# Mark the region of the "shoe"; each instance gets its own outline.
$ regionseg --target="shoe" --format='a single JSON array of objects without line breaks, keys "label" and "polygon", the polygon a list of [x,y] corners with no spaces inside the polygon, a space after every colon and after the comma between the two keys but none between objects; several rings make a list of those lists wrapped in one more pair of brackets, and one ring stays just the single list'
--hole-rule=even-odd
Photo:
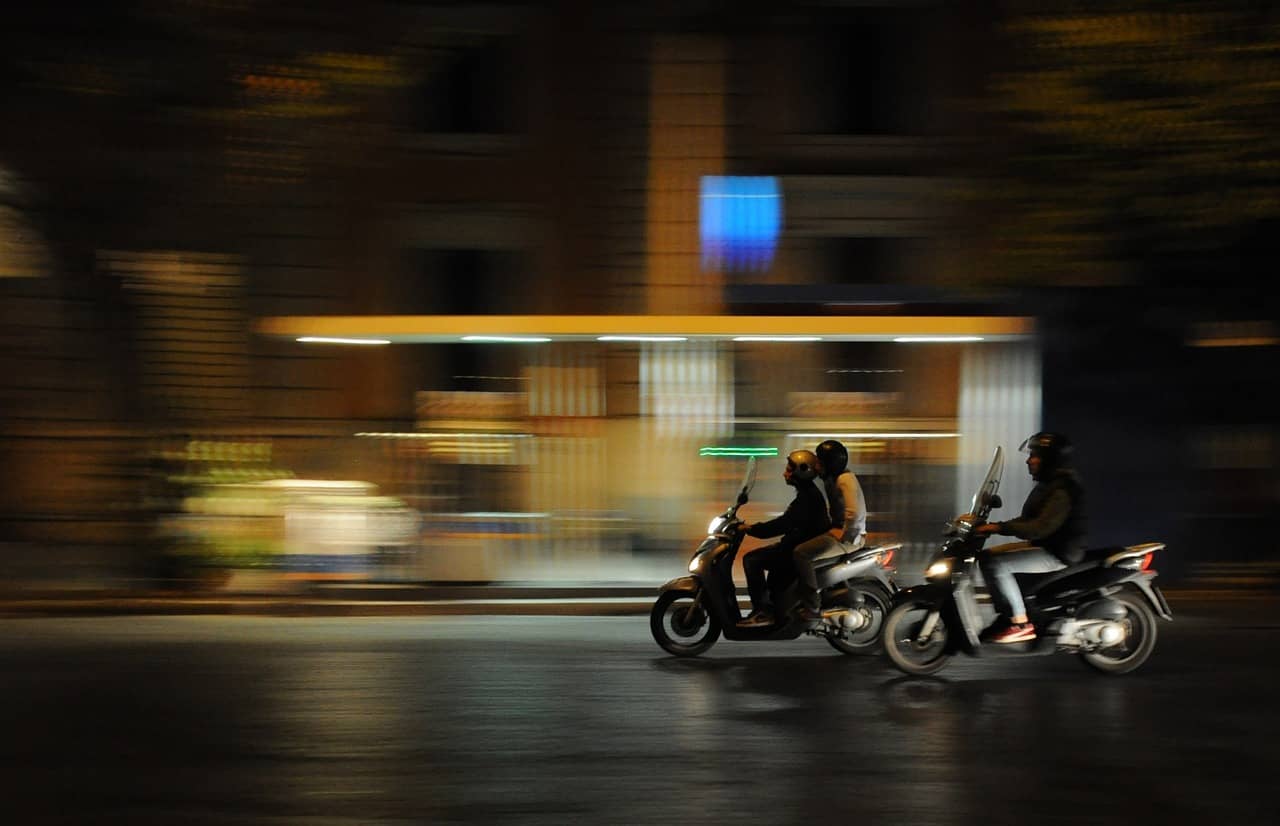
[{"label": "shoe", "polygon": [[768,626],[774,624],[774,618],[771,613],[762,611],[763,612],[753,612],[746,618],[737,623],[738,627],[746,628]]},{"label": "shoe", "polygon": [[1010,625],[1009,627],[994,635],[990,640],[995,643],[1014,643],[1030,641],[1036,639],[1036,632],[1033,624],[1027,623]]}]

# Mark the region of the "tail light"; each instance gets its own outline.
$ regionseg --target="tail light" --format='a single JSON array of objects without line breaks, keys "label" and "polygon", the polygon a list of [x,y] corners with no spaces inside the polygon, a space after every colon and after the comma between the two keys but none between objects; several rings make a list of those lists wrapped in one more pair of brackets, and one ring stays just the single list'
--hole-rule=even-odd
[{"label": "tail light", "polygon": [[1147,571],[1151,569],[1154,557],[1154,552],[1148,552],[1142,559],[1139,569],[1141,571]]},{"label": "tail light", "polygon": [[896,555],[896,549],[891,548],[881,553],[880,556],[879,563],[882,568],[891,569],[893,561]]}]

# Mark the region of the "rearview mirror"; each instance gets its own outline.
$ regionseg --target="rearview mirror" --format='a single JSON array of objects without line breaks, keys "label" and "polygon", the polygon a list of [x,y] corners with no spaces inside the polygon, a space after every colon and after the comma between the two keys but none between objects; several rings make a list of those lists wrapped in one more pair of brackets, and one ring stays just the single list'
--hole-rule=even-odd
[{"label": "rearview mirror", "polygon": [[997,509],[1002,507],[1003,503],[1001,497],[997,494],[993,494],[990,500],[991,505],[991,509]]}]

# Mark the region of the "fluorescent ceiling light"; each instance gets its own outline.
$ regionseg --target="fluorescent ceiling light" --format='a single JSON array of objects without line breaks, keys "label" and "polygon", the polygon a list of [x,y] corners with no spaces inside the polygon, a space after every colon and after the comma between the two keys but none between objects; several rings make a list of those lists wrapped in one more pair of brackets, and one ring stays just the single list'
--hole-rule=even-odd
[{"label": "fluorescent ceiling light", "polygon": [[392,341],[385,339],[353,338],[327,337],[318,337],[306,336],[296,338],[296,342],[307,343],[344,344],[357,345],[389,345]]},{"label": "fluorescent ceiling light", "polygon": [[893,338],[893,341],[897,343],[952,343],[975,342],[983,341],[985,339],[980,336],[905,336]]},{"label": "fluorescent ceiling light", "polygon": [[548,337],[534,336],[500,336],[478,335],[470,335],[461,337],[463,342],[513,343],[541,343],[550,342],[552,339]]},{"label": "fluorescent ceiling light", "polygon": [[736,342],[814,342],[823,340],[818,336],[738,336],[733,339]]},{"label": "fluorescent ceiling light", "polygon": [[687,337],[680,336],[616,335],[605,335],[603,336],[598,336],[596,340],[603,342],[683,342],[688,340]]}]

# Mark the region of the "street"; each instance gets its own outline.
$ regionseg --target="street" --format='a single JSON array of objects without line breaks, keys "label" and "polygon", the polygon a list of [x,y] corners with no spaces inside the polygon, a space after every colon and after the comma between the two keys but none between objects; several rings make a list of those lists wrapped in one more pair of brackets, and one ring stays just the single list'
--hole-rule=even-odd
[{"label": "street", "polygon": [[1097,676],[1070,656],[954,660],[936,679],[904,679],[881,659],[849,659],[815,639],[757,645],[722,641],[699,660],[671,659],[650,640],[646,617],[464,616],[379,618],[113,617],[0,621],[3,794],[8,823],[252,824],[463,823],[1060,823],[1273,823],[1280,812],[1272,787],[1277,751],[1275,621],[1258,622],[1245,604],[1233,618],[1177,613],[1143,671],[1120,678]]}]

